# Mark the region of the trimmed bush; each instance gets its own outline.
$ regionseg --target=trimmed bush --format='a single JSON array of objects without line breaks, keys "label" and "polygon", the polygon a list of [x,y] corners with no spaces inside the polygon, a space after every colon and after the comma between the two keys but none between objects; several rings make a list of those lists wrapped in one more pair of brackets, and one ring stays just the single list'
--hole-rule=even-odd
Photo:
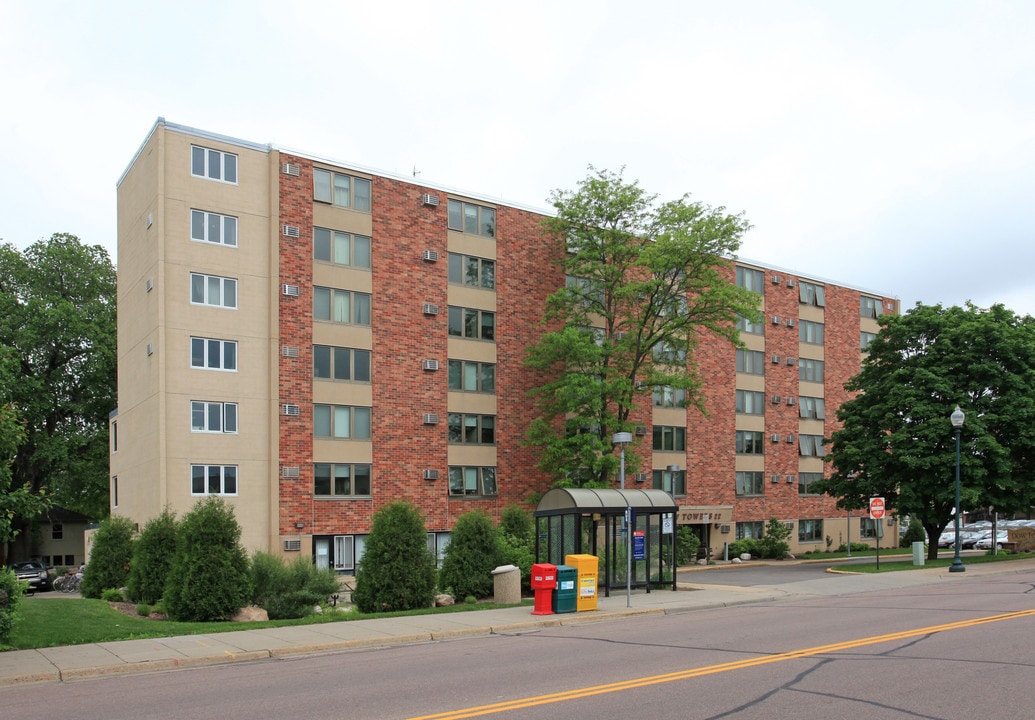
[{"label": "trimmed bush", "polygon": [[0,644],[7,643],[17,618],[17,607],[23,596],[26,584],[18,581],[15,573],[4,567],[0,567]]},{"label": "trimmed bush", "polygon": [[174,514],[167,509],[159,515],[149,520],[144,526],[133,548],[133,559],[127,585],[127,590],[130,600],[137,603],[154,604],[162,598],[175,553],[176,541],[176,523]]},{"label": "trimmed bush", "polygon": [[676,535],[676,564],[679,566],[691,564],[696,562],[700,544],[700,540],[691,527],[687,525],[682,525],[677,528]]},{"label": "trimmed bush", "polygon": [[780,559],[789,554],[790,548],[787,539],[790,535],[790,529],[781,521],[774,517],[769,520],[766,526],[765,533],[759,542],[758,547],[761,557],[771,559]]},{"label": "trimmed bush", "polygon": [[926,534],[922,524],[918,519],[913,518],[910,523],[906,531],[903,535],[900,541],[900,547],[905,548],[910,548],[914,542],[926,542]]},{"label": "trimmed bush", "polygon": [[411,502],[396,502],[384,506],[374,514],[371,532],[368,536],[362,560],[357,569],[355,590],[352,595],[353,602],[361,612],[402,611],[429,607],[433,603],[435,582],[434,559],[427,546],[427,531],[419,511]]},{"label": "trimmed bush", "polygon": [[451,589],[455,598],[472,596],[483,598],[492,594],[494,583],[492,571],[502,564],[502,555],[496,529],[490,518],[481,511],[472,511],[459,516],[452,531],[450,543],[446,550],[439,578],[439,587]]},{"label": "trimmed bush", "polygon": [[167,580],[164,602],[169,618],[178,621],[191,621],[200,622],[226,620],[247,604],[251,595],[247,556],[240,545],[240,529],[231,506],[218,496],[201,499],[177,524],[176,552]]},{"label": "trimmed bush", "polygon": [[252,593],[252,603],[265,609],[270,619],[300,618],[310,614],[315,605],[326,603],[330,595],[338,591],[339,585],[334,570],[317,568],[308,557],[297,557],[289,564],[285,564],[281,557],[260,551],[253,557],[251,565]]},{"label": "trimmed bush", "polygon": [[97,599],[101,597],[104,590],[121,588],[125,586],[129,576],[133,550],[133,537],[136,527],[127,517],[112,516],[100,522],[79,589],[84,597]]},{"label": "trimmed bush", "polygon": [[501,564],[510,564],[519,567],[521,571],[522,584],[525,589],[530,589],[531,565],[535,562],[534,551],[534,520],[532,514],[515,504],[511,504],[503,510],[498,528],[498,537],[501,555]]}]

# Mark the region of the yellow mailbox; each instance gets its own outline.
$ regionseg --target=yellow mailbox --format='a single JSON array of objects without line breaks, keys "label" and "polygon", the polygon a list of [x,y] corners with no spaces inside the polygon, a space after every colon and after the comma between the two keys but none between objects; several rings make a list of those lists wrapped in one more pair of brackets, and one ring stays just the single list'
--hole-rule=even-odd
[{"label": "yellow mailbox", "polygon": [[576,608],[578,612],[597,609],[598,568],[599,564],[596,556],[585,554],[567,554],[565,558],[565,564],[576,568],[578,592],[576,602]]}]

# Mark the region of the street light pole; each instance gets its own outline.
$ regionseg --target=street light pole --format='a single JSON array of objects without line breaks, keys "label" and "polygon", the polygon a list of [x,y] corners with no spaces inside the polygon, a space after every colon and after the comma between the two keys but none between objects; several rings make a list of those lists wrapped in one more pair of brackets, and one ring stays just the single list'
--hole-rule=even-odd
[{"label": "street light pole", "polygon": [[962,427],[964,423],[965,415],[958,405],[949,417],[955,433],[955,507],[954,524],[955,532],[954,557],[949,572],[964,572],[965,568],[960,557],[960,465],[960,440]]},{"label": "street light pole", "polygon": [[620,487],[623,492],[623,497],[626,501],[625,521],[627,560],[627,607],[631,607],[631,582],[632,560],[632,531],[631,527],[632,513],[628,501],[624,496],[625,484],[625,459],[624,446],[632,441],[632,434],[628,432],[617,432],[612,435],[612,442],[620,446]]}]

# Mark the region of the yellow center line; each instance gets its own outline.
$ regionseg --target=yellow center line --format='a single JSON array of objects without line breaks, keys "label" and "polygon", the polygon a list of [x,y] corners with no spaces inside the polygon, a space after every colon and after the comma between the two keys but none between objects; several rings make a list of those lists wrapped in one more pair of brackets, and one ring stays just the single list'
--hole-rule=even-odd
[{"label": "yellow center line", "polygon": [[1034,609],[914,629],[758,657],[623,681],[524,698],[411,718],[408,720],[457,720],[554,703],[692,678],[839,651],[935,633],[971,627],[989,623],[1035,615]]}]

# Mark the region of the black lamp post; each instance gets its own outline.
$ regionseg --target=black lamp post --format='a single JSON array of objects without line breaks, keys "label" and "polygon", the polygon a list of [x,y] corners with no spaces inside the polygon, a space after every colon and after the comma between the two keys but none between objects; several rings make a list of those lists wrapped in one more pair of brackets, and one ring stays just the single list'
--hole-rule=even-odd
[{"label": "black lamp post", "polygon": [[955,433],[955,532],[954,557],[949,572],[964,572],[965,568],[960,557],[960,441],[962,427],[964,423],[965,415],[958,405],[949,417]]}]

